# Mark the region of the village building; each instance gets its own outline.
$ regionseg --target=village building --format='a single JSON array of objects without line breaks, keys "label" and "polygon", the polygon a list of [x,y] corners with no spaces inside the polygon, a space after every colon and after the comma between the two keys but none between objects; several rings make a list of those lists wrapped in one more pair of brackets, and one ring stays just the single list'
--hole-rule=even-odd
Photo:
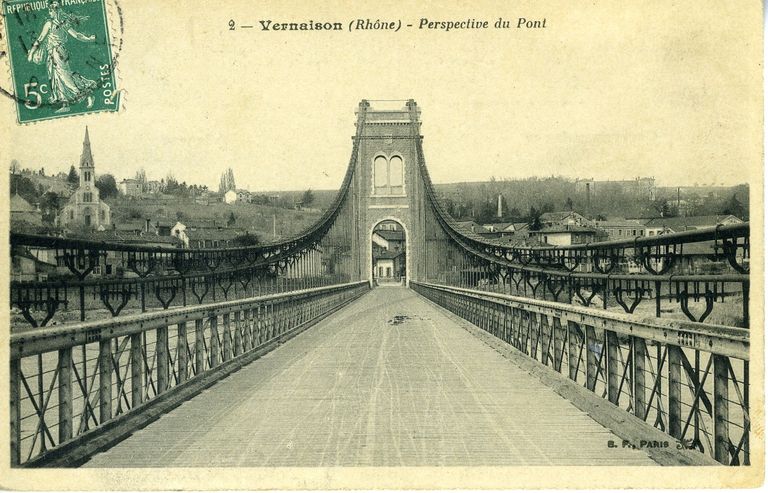
[{"label": "village building", "polygon": [[236,202],[237,202],[238,196],[236,191],[234,190],[229,190],[223,194],[223,201],[227,204],[232,204]]},{"label": "village building", "polygon": [[107,228],[111,223],[110,207],[100,199],[98,190],[95,185],[95,167],[92,155],[88,131],[87,127],[80,162],[79,188],[71,195],[67,204],[62,210],[59,217],[59,224],[63,227],[70,229],[77,226],[83,226],[94,230]]},{"label": "village building", "polygon": [[10,199],[10,215],[11,223],[27,223],[36,226],[42,226],[42,217],[41,212],[18,194],[14,193]]},{"label": "village building", "polygon": [[577,225],[554,225],[547,226],[539,230],[530,232],[531,235],[536,237],[539,242],[543,244],[555,246],[564,246],[590,243],[596,241],[597,231],[593,228]]},{"label": "village building", "polygon": [[140,181],[135,179],[123,179],[118,185],[120,192],[124,195],[130,197],[139,197],[142,193],[142,185]]},{"label": "village building", "polygon": [[47,281],[50,274],[55,273],[57,269],[56,264],[41,260],[36,257],[26,248],[20,248],[12,252],[11,259],[11,281]]},{"label": "village building", "polygon": [[405,275],[406,259],[405,232],[400,225],[393,221],[384,221],[377,226],[372,235],[372,248],[373,274],[375,278],[385,281],[389,280],[394,281],[398,281]]},{"label": "village building", "polygon": [[554,226],[571,226],[592,227],[594,223],[577,212],[571,211],[561,211],[559,212],[554,212],[544,213],[539,216],[539,221],[542,228]]},{"label": "village building", "polygon": [[645,236],[645,225],[643,221],[636,219],[625,219],[619,218],[617,219],[611,219],[603,221],[596,221],[596,227],[605,232],[608,240],[625,240]]},{"label": "village building", "polygon": [[709,215],[706,216],[668,217],[654,218],[646,222],[645,227],[645,236],[651,236],[688,231],[714,227],[721,225],[739,224],[744,221],[732,215]]},{"label": "village building", "polygon": [[235,189],[237,200],[237,202],[246,203],[250,203],[251,201],[251,193],[247,190],[241,189],[237,189],[236,191]]},{"label": "village building", "polygon": [[372,240],[375,245],[383,250],[392,251],[404,251],[405,236],[404,231],[400,230],[377,229],[373,233]]}]

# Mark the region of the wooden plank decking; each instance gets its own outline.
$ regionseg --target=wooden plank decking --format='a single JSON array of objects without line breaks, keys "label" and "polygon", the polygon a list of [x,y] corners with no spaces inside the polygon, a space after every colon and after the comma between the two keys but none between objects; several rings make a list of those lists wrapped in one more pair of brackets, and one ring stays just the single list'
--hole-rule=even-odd
[{"label": "wooden plank decking", "polygon": [[621,440],[536,379],[467,332],[439,310],[405,287],[381,287],[207,390],[110,449],[92,458],[84,467],[177,467],[192,466],[221,467],[285,466],[574,465],[655,465],[644,451],[607,447],[609,439],[621,444]]}]

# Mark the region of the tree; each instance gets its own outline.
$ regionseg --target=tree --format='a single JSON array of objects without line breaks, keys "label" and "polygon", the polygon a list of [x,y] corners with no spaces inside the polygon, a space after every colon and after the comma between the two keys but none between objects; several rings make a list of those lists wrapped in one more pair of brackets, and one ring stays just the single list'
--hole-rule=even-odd
[{"label": "tree", "polygon": [[17,194],[29,202],[34,203],[38,201],[40,194],[34,183],[28,178],[20,174],[11,175],[10,186],[10,190],[12,194]]},{"label": "tree", "polygon": [[172,173],[169,173],[166,177],[164,181],[165,185],[165,193],[178,196],[184,197],[188,195],[186,183],[179,183]]},{"label": "tree", "polygon": [[243,235],[238,236],[233,239],[233,244],[237,246],[247,246],[258,245],[260,242],[257,236],[250,233],[246,233]]},{"label": "tree", "polygon": [[540,211],[532,206],[530,209],[529,214],[528,220],[529,230],[533,231],[537,231],[541,229],[541,224],[540,219],[541,211]]},{"label": "tree", "polygon": [[79,183],[79,175],[74,166],[75,165],[72,165],[67,176],[67,180],[66,180],[69,185],[73,187],[77,187]]},{"label": "tree", "polygon": [[741,219],[745,218],[745,209],[742,203],[737,199],[736,194],[733,194],[731,198],[726,201],[723,205],[722,212],[724,214],[728,214],[733,215]]},{"label": "tree", "polygon": [[573,211],[574,206],[571,197],[569,197],[566,199],[565,206],[565,210],[569,211]]},{"label": "tree", "polygon": [[493,203],[489,201],[486,201],[481,204],[477,217],[478,223],[485,224],[493,222],[494,218],[495,218],[496,210]]},{"label": "tree", "polygon": [[519,219],[522,217],[522,213],[516,208],[513,207],[508,211],[507,216],[508,218],[515,219]]},{"label": "tree", "polygon": [[231,167],[221,175],[219,189],[219,193],[223,194],[230,190],[236,189],[234,174]]},{"label": "tree", "polygon": [[40,199],[40,207],[43,221],[46,223],[53,224],[60,211],[62,203],[62,197],[54,192],[45,192]]},{"label": "tree", "polygon": [[227,222],[227,226],[231,226],[235,224],[236,220],[236,218],[233,212],[230,212]]},{"label": "tree", "polygon": [[302,196],[301,201],[301,206],[304,207],[308,207],[314,202],[315,198],[313,193],[311,189],[307,189]]},{"label": "tree", "polygon": [[21,166],[18,160],[14,159],[11,161],[10,168],[10,173],[13,174],[19,174],[21,171]]},{"label": "tree", "polygon": [[100,196],[103,200],[111,197],[118,197],[118,190],[116,182],[114,177],[110,174],[103,174],[105,175],[100,175],[96,181],[95,186],[99,191]]},{"label": "tree", "polygon": [[141,188],[143,192],[146,184],[146,174],[145,169],[141,168],[136,172],[135,177],[135,179],[141,184]]}]

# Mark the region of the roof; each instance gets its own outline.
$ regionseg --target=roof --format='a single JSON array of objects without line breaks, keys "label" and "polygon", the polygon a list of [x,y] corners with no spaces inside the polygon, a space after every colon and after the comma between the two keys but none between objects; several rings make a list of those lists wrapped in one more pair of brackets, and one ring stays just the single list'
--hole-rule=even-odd
[{"label": "roof", "polygon": [[639,220],[627,219],[611,219],[613,220],[600,221],[596,221],[596,225],[603,228],[620,227],[640,227],[645,226],[643,222]]},{"label": "roof", "polygon": [[374,256],[375,261],[376,260],[381,259],[394,259],[400,256],[405,254],[405,252],[401,251],[383,251],[378,253],[377,252]]},{"label": "roof", "polygon": [[596,232],[594,228],[592,228],[574,225],[554,225],[552,226],[545,227],[537,231],[539,233],[572,233],[570,232],[579,233],[588,233],[595,234]]},{"label": "roof", "polygon": [[12,213],[27,212],[38,212],[31,204],[18,194],[14,193],[11,197],[10,202],[10,210]]},{"label": "roof", "polygon": [[654,218],[646,223],[646,227],[657,227],[661,228],[665,227],[677,231],[684,230],[688,228],[698,228],[711,226],[712,227],[725,222],[734,223],[744,222],[732,215],[709,215],[707,216],[669,217]]},{"label": "roof", "polygon": [[478,230],[483,227],[482,226],[474,221],[457,221],[456,224],[461,227],[467,229],[471,231],[473,228]]},{"label": "roof", "polygon": [[122,221],[114,224],[114,229],[118,231],[131,231],[144,230],[146,226],[145,220],[138,219],[140,220],[134,220]]},{"label": "roof", "polygon": [[405,233],[403,231],[389,230],[376,230],[375,233],[386,240],[391,241],[404,241],[405,237]]},{"label": "roof", "polygon": [[561,221],[567,218],[573,216],[584,217],[579,214],[573,211],[560,211],[558,212],[554,212],[542,213],[539,218],[540,221],[545,222],[552,222]]},{"label": "roof", "polygon": [[502,222],[498,223],[492,223],[482,224],[482,226],[489,230],[493,229],[495,231],[504,231],[511,227],[514,229],[514,223],[510,222]]}]

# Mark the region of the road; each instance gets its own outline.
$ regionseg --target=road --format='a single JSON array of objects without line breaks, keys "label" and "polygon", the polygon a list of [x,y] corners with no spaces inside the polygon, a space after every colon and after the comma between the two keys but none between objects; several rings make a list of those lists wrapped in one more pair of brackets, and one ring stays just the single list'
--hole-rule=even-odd
[{"label": "road", "polygon": [[443,311],[404,287],[379,287],[253,363],[226,378],[108,450],[93,457],[84,467],[117,467],[402,466],[585,465],[654,465],[643,451],[607,447],[608,440],[622,441],[547,387],[466,331]]}]

